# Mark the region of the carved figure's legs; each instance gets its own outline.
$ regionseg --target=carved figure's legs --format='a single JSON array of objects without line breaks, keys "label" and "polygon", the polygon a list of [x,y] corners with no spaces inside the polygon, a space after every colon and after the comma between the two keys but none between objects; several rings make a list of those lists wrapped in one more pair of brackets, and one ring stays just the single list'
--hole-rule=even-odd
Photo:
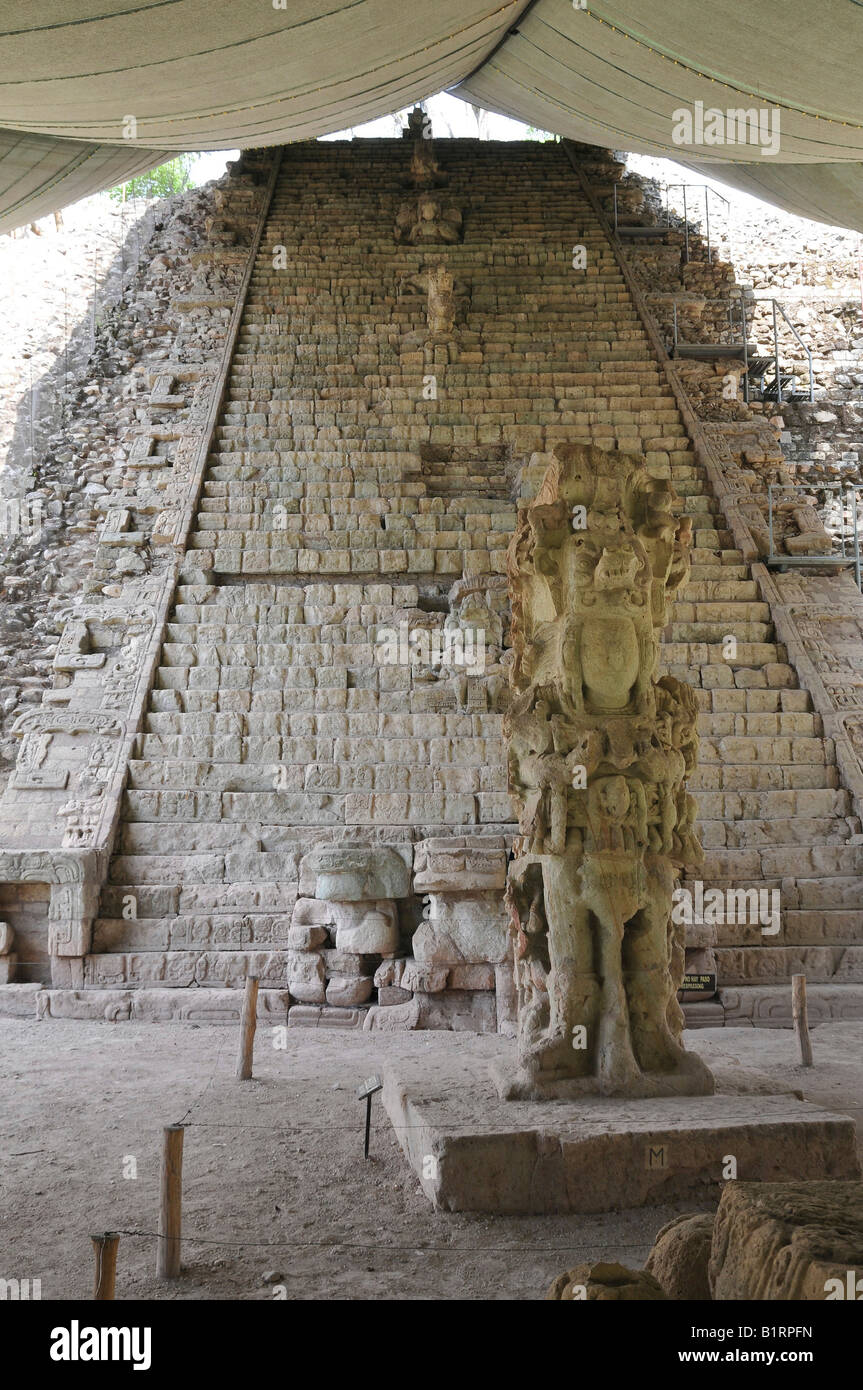
[{"label": "carved figure's legs", "polygon": [[577,1078],[592,1075],[595,1044],[595,1021],[598,1013],[599,987],[594,968],[594,950],[588,909],[578,903],[578,864],[567,858],[544,857],[542,861],[544,910],[547,926],[548,971],[546,977],[547,1012],[543,1018],[534,1007],[519,1026],[519,1053],[521,1065],[536,1077]]},{"label": "carved figure's legs", "polygon": [[645,904],[628,925],[624,943],[624,973],[633,1046],[642,1072],[651,1074],[674,1073],[692,1079],[686,1089],[696,1093],[712,1093],[713,1083],[709,1071],[696,1055],[685,1051],[680,1041],[683,1019],[676,997],[683,961],[672,962],[672,953],[683,952],[670,923],[674,875],[672,866],[665,860],[649,857],[646,864],[647,884]]},{"label": "carved figure's legs", "polygon": [[611,1094],[629,1089],[637,1082],[639,1071],[631,1040],[628,1002],[625,989],[622,955],[626,921],[638,907],[638,866],[631,863],[626,855],[608,854],[585,855],[582,879],[585,898],[591,908],[593,932],[596,940],[597,968],[601,991],[595,1050],[594,1069],[601,1092]]}]

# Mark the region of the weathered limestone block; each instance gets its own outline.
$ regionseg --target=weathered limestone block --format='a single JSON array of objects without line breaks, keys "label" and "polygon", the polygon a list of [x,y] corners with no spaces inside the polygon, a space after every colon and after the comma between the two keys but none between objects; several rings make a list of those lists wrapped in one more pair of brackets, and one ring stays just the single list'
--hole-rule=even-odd
[{"label": "weathered limestone block", "polygon": [[798,534],[785,534],[784,539],[785,549],[791,555],[801,555],[830,554],[833,549],[833,542],[816,508],[811,502],[807,503],[802,502],[789,507],[790,514],[797,528]]},{"label": "weathered limestone block", "polygon": [[317,1007],[301,1004],[295,1004],[288,1011],[288,1027],[362,1028],[367,1014],[371,1011],[361,1007],[344,1007],[327,1004]]},{"label": "weathered limestone block", "polygon": [[588,1091],[631,1096],[711,1093],[714,1081],[702,1061],[682,1048],[683,1016],[676,997],[684,965],[684,929],[672,920],[675,871],[702,858],[693,830],[694,801],[685,791],[685,777],[695,766],[697,706],[693,692],[670,675],[656,680],[660,633],[668,620],[668,600],[688,577],[691,522],[674,518],[671,484],[651,476],[637,457],[581,445],[559,445],[534,501],[522,509],[507,557],[512,605],[512,699],[505,721],[511,789],[519,802],[521,837],[514,848],[507,893],[514,931],[519,1025],[519,1072],[504,1089],[510,1098],[572,1096]]},{"label": "weathered limestone block", "polygon": [[474,836],[468,835],[424,840],[417,842],[414,851],[414,891],[419,894],[432,893],[474,893],[484,890],[501,890],[506,885],[506,843],[502,836]]},{"label": "weathered limestone block", "polygon": [[288,952],[287,979],[288,988],[292,997],[301,1003],[322,1004],[325,998],[325,970],[323,958],[320,952],[292,952]]},{"label": "weathered limestone block", "polygon": [[250,952],[224,951],[202,953],[195,965],[195,984],[202,986],[242,989],[248,975],[258,976],[261,987],[280,988],[284,986],[288,952]]},{"label": "weathered limestone block", "polygon": [[387,846],[364,848],[334,846],[314,851],[302,859],[300,869],[300,891],[322,900],[346,903],[402,898],[410,895],[410,846],[401,853]]},{"label": "weathered limestone block", "polygon": [[405,965],[405,960],[390,958],[382,962],[375,971],[374,980],[375,985],[378,989],[391,986],[399,986]]},{"label": "weathered limestone block", "polygon": [[298,897],[294,904],[291,922],[291,928],[310,928],[315,927],[324,932],[324,939],[328,933],[328,929],[335,926],[335,917],[332,905],[328,902],[319,900],[315,898]]},{"label": "weathered limestone block", "polygon": [[327,977],[334,976],[350,976],[367,975],[371,978],[375,974],[380,958],[378,954],[362,954],[330,948],[322,951]]},{"label": "weathered limestone block", "polygon": [[693,1215],[683,1214],[663,1227],[658,1233],[644,1269],[654,1277],[669,1299],[687,1301],[709,1301],[711,1297],[708,1275],[708,1265],[714,1228],[714,1213],[701,1213]]},{"label": "weathered limestone block", "polygon": [[387,955],[397,950],[399,943],[399,930],[396,904],[392,901],[380,900],[373,902],[332,902],[336,931],[336,948],[341,951],[363,954]]},{"label": "weathered limestone block", "polygon": [[[241,1018],[243,990],[235,986],[222,989],[159,990],[150,989],[133,992],[131,998],[130,1019],[136,1022],[192,1022],[222,1024],[236,1024]],[[260,1021],[275,1024],[283,1024],[289,1002],[289,994],[285,989],[260,988],[258,994],[256,1015]]]},{"label": "weathered limestone block", "polygon": [[371,976],[332,976],[327,980],[325,997],[327,1004],[340,1007],[355,1007],[367,1003],[373,993],[373,980]]},{"label": "weathered limestone block", "polygon": [[387,1001],[379,996],[379,1004],[371,1006],[365,1026],[369,1030],[398,1031],[420,1029],[457,1031],[473,1033],[495,1033],[498,1029],[495,995],[489,990],[473,990],[447,987],[448,970],[440,968],[426,969],[408,960],[404,965],[404,973],[396,972],[392,983],[381,984],[382,977],[379,973],[375,979],[382,994],[405,987],[413,992],[409,1001]]},{"label": "weathered limestone block", "polygon": [[863,1181],[822,1181],[775,1183],[732,1182],[725,1185],[716,1218],[709,1264],[709,1281],[713,1300],[794,1300],[859,1299],[863,1293]]},{"label": "weathered limestone block", "polygon": [[43,987],[37,983],[0,984],[0,1016],[10,1016],[34,1018],[38,1017],[38,1000],[43,991]]},{"label": "weathered limestone block", "polygon": [[376,971],[374,977],[375,984],[378,988],[392,986],[408,991],[420,990],[426,993],[438,993],[447,987],[449,969],[445,966],[425,966],[410,958],[400,958],[383,961]]},{"label": "weathered limestone block", "polygon": [[448,987],[457,990],[495,990],[495,965],[481,963],[453,965],[449,970]]},{"label": "weathered limestone block", "polygon": [[[52,1018],[73,1018],[86,1020],[116,1022],[130,1019],[135,991],[115,989],[89,989],[81,991],[60,988],[41,991],[37,996],[37,1010],[39,1019]],[[143,997],[150,998],[159,991],[146,991]]]},{"label": "weathered limestone block", "polygon": [[284,979],[288,956],[284,952],[228,950],[215,952],[201,951],[144,951],[137,953],[107,953],[84,956],[84,985],[90,988],[144,988],[156,985],[175,988],[188,988],[194,986],[213,988],[242,988],[248,974],[257,976],[263,987],[280,987]]},{"label": "weathered limestone block", "polygon": [[496,1011],[499,1033],[512,1038],[517,1037],[517,1014],[518,998],[512,962],[508,960],[504,963],[495,966],[495,983]]},{"label": "weathered limestone block", "polygon": [[598,1263],[593,1265],[582,1264],[558,1276],[551,1285],[545,1300],[578,1301],[663,1301],[668,1297],[654,1277],[644,1270],[632,1270],[617,1263]]},{"label": "weathered limestone block", "polygon": [[[719,999],[724,1011],[726,1024],[790,1028],[792,1023],[790,991],[786,985],[757,984],[744,989],[724,988],[719,990]],[[828,1020],[846,1020],[853,1021],[863,1019],[863,1005],[859,991],[847,986],[814,984],[808,987],[807,1002],[810,1028]]]},{"label": "weathered limestone block", "polygon": [[436,994],[446,990],[449,973],[447,968],[439,966],[429,966],[415,960],[408,959],[395,963],[401,968],[396,970],[393,982],[398,984],[401,988],[417,993]]},{"label": "weathered limestone block", "polygon": [[411,992],[396,986],[387,986],[378,987],[377,1001],[379,1006],[386,1007],[410,1003],[412,998]]},{"label": "weathered limestone block", "polygon": [[412,948],[416,961],[430,965],[459,965],[465,963],[481,963],[500,964],[511,953],[507,914],[500,893],[485,891],[468,895],[463,893],[429,893],[429,914],[414,933]]},{"label": "weathered limestone block", "polygon": [[375,1004],[369,1008],[363,1024],[364,1031],[396,1032],[418,1030],[424,1026],[421,1020],[421,1006],[419,998],[415,997],[408,1002],[394,1004],[384,1007]]},{"label": "weathered limestone block", "polygon": [[459,1031],[474,1033],[494,1033],[498,1030],[494,995],[489,992],[448,989],[430,994],[416,989],[413,996],[419,1005],[420,1028]]},{"label": "weathered limestone block", "polygon": [[[70,989],[40,989],[35,997],[39,1019],[56,1018],[102,1021],[237,1023],[241,1014],[243,994],[240,989],[202,989],[194,987],[187,989],[150,988],[143,990],[101,989],[74,990]],[[273,1023],[283,1022],[289,1001],[288,991],[262,987],[258,994],[257,1018]]]},{"label": "weathered limestone block", "polygon": [[323,944],[328,940],[329,934],[325,927],[314,925],[307,926],[299,924],[291,926],[288,937],[288,946],[293,950],[312,951]]}]

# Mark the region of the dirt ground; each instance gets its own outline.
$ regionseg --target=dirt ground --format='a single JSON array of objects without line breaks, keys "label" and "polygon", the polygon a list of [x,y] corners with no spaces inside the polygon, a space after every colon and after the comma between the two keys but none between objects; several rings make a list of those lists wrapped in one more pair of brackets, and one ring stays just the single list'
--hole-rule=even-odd
[{"label": "dirt ground", "polygon": [[[395,1056],[428,1048],[431,1034],[383,1035],[290,1029],[285,1050],[275,1050],[270,1027],[259,1028],[253,1082],[234,1080],[237,1034],[233,1027],[91,1023],[1,1018],[0,1278],[41,1278],[43,1299],[92,1297],[91,1233],[114,1229],[125,1233],[119,1247],[117,1299],[199,1300],[338,1299],[540,1299],[555,1275],[578,1262],[602,1258],[640,1266],[658,1229],[686,1206],[666,1206],[593,1216],[493,1217],[434,1213],[403,1157],[378,1097],[374,1103],[371,1158],[362,1160],[364,1104],[356,1099],[356,1085]],[[796,1062],[793,1034],[780,1030],[724,1029],[693,1032],[687,1042],[704,1055],[766,1072],[815,1101],[852,1116],[863,1129],[863,1023],[823,1025],[812,1032],[816,1067],[805,1073]],[[183,1274],[169,1284],[154,1277],[161,1128],[184,1121]]]}]

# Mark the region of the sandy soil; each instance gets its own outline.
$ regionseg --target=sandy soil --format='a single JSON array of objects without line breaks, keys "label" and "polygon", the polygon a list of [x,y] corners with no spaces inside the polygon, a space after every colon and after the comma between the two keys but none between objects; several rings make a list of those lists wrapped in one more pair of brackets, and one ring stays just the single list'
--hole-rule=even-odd
[{"label": "sandy soil", "polygon": [[[391,1036],[291,1029],[286,1050],[274,1050],[270,1028],[259,1029],[253,1082],[234,1080],[236,1031],[228,1027],[47,1022],[1,1018],[3,1076],[0,1088],[0,1277],[41,1278],[43,1299],[91,1298],[91,1233],[111,1229],[152,1234],[122,1236],[118,1266],[118,1299],[270,1300],[280,1284],[289,1299],[538,1299],[559,1271],[583,1260],[602,1258],[640,1266],[659,1227],[685,1207],[658,1207],[600,1216],[494,1217],[434,1213],[406,1164],[377,1098],[369,1162],[362,1155],[364,1104],[356,1099],[356,1085],[400,1051],[422,1052],[434,1034]],[[812,1033],[817,1067],[807,1074],[795,1062],[793,1035],[783,1031],[738,1029],[697,1031],[688,1040],[701,1052],[765,1071],[863,1124],[863,1023],[822,1026]],[[161,1127],[184,1120],[184,1273],[170,1285],[154,1278]]]}]

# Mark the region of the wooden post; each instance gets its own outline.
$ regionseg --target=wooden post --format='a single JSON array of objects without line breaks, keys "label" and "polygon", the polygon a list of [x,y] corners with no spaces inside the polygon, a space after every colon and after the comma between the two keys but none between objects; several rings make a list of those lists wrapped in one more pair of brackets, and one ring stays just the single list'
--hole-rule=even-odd
[{"label": "wooden post", "polygon": [[252,1069],[257,1007],[258,986],[259,982],[257,976],[246,976],[241,1021],[241,1034],[236,1073],[236,1079],[241,1080],[252,1079]]},{"label": "wooden post", "polygon": [[804,974],[794,974],[792,978],[792,1013],[794,1029],[796,1033],[801,1055],[801,1063],[803,1067],[811,1067],[813,1063],[813,1057],[808,1025],[806,987],[806,978]]},{"label": "wooden post", "polygon": [[97,1301],[114,1300],[115,1277],[119,1235],[110,1232],[99,1235],[91,1235],[95,1258],[94,1285],[93,1299]]},{"label": "wooden post", "polygon": [[174,1125],[163,1129],[164,1142],[162,1158],[158,1247],[157,1256],[157,1273],[160,1278],[176,1278],[180,1272],[182,1184],[183,1126]]}]

